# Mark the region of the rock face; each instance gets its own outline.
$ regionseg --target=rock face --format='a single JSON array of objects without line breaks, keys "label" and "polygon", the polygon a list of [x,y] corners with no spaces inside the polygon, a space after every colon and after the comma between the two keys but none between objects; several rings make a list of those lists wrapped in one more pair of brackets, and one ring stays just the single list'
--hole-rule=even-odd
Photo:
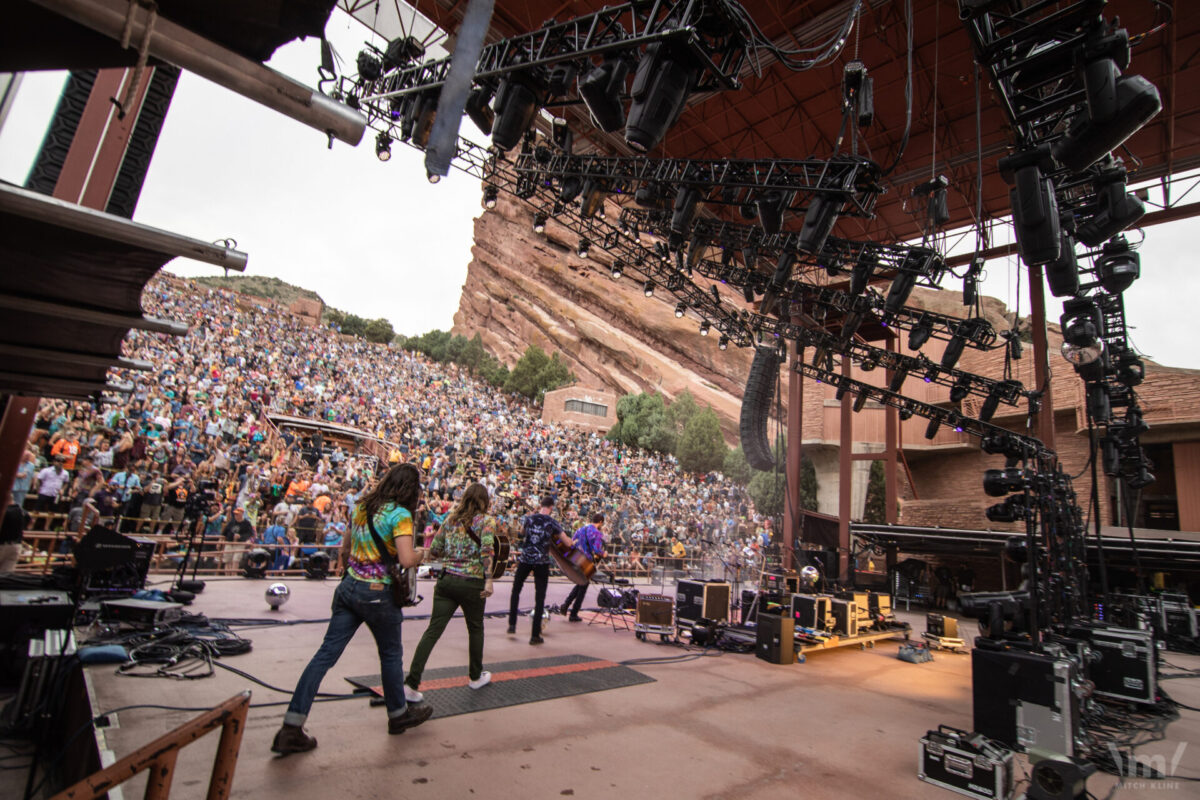
[{"label": "rock face", "polygon": [[510,367],[531,343],[562,356],[583,386],[612,390],[617,394],[660,391],[669,401],[688,389],[701,405],[711,405],[720,417],[727,439],[734,442],[743,388],[752,356],[751,350],[719,349],[716,336],[699,336],[699,319],[690,313],[681,319],[674,317],[674,300],[664,293],[647,299],[640,283],[629,277],[613,280],[607,255],[592,249],[596,258],[581,259],[576,254],[576,235],[551,221],[542,235],[532,232],[532,210],[503,194],[499,205],[476,219],[473,255],[452,332],[470,337],[479,332],[486,347]]},{"label": "rock face", "polygon": [[[543,235],[532,231],[533,211],[523,203],[503,193],[497,207],[476,219],[473,253],[452,332],[470,337],[479,332],[486,347],[510,367],[531,343],[562,356],[582,385],[617,393],[660,392],[670,401],[687,389],[701,405],[711,405],[720,418],[727,441],[735,445],[742,397],[753,354],[752,349],[719,349],[716,336],[700,337],[698,317],[690,313],[678,320],[674,315],[675,300],[664,292],[646,299],[641,282],[628,276],[613,280],[608,255],[594,248],[590,259],[576,256],[577,235],[550,220]],[[916,290],[912,302],[946,314],[962,315],[961,297],[958,293]],[[805,440],[811,439],[821,427],[822,405],[805,402]],[[987,297],[983,311],[998,329],[1006,327],[1004,304]],[[740,293],[720,287],[733,309],[746,305]],[[821,387],[806,379],[805,397],[820,397]],[[781,398],[786,409],[786,383]],[[781,379],[786,382],[788,373],[781,369]]]}]

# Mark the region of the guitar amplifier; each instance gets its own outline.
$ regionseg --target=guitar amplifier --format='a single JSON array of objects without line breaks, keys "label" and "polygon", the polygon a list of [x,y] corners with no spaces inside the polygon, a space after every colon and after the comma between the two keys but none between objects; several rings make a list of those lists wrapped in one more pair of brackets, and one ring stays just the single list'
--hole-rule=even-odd
[{"label": "guitar amplifier", "polygon": [[958,619],[935,613],[927,613],[926,632],[936,637],[956,639],[960,638],[958,630]]},{"label": "guitar amplifier", "polygon": [[831,602],[831,611],[834,621],[832,632],[844,636],[858,636],[858,612],[857,603],[852,600],[834,598]]},{"label": "guitar amplifier", "polygon": [[669,627],[673,625],[673,610],[674,604],[671,598],[664,594],[638,594],[636,605],[636,622],[645,625],[651,625]]},{"label": "guitar amplifier", "polygon": [[840,599],[850,600],[855,603],[858,616],[858,626],[864,628],[871,626],[871,614],[869,600],[870,593],[865,591],[845,590],[836,593],[836,597]]},{"label": "guitar amplifier", "polygon": [[1087,678],[1095,684],[1094,694],[1115,699],[1148,704],[1156,703],[1157,696],[1157,652],[1153,632],[1100,625],[1088,625],[1074,628],[1068,632],[1071,637],[1084,640],[1099,658],[1088,663],[1086,669]]},{"label": "guitar amplifier", "polygon": [[764,591],[785,595],[793,594],[799,591],[798,587],[799,581],[797,572],[793,570],[785,573],[764,573],[762,582]]},{"label": "guitar amplifier", "polygon": [[942,725],[935,731],[930,731],[920,741],[918,776],[921,780],[970,797],[997,800],[1009,798],[1013,783],[1013,752],[988,740],[981,735],[969,733]]},{"label": "guitar amplifier", "polygon": [[759,608],[758,607],[758,591],[743,589],[741,593],[740,612],[740,624],[744,626],[755,622]]},{"label": "guitar amplifier", "polygon": [[990,739],[1017,750],[1033,749],[1075,757],[1079,727],[1079,706],[1074,687],[1079,677],[1075,661],[1043,653],[1014,649],[993,649],[976,645],[972,652],[974,730]]},{"label": "guitar amplifier", "polygon": [[814,630],[822,631],[829,630],[831,626],[831,597],[822,595],[815,595],[793,594],[791,598],[791,613],[796,625]]},{"label": "guitar amplifier", "polygon": [[184,613],[182,603],[132,599],[120,599],[101,601],[101,619],[107,621],[119,621],[140,624],[156,625],[166,623],[180,618]]},{"label": "guitar amplifier", "polygon": [[729,618],[729,612],[731,600],[731,587],[729,583],[716,581],[712,582],[680,580],[676,588],[676,616],[678,623],[690,623],[703,619],[727,622]]},{"label": "guitar amplifier", "polygon": [[785,614],[769,614],[765,613],[758,613],[755,656],[772,664],[794,664],[796,659],[794,637],[794,624],[792,618]]},{"label": "guitar amplifier", "polygon": [[887,593],[871,592],[868,597],[868,606],[870,613],[874,616],[880,616],[887,618],[893,616],[893,609],[892,596]]}]

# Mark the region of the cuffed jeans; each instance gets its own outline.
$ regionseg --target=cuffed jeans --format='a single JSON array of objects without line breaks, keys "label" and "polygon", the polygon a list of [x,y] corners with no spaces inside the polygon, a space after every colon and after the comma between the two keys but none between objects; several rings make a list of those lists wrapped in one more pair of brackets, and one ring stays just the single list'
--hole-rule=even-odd
[{"label": "cuffed jeans", "polygon": [[379,655],[385,703],[389,719],[399,717],[407,711],[403,691],[404,673],[401,635],[402,611],[393,603],[390,588],[385,585],[364,582],[346,575],[334,591],[331,618],[322,644],[301,675],[284,718],[284,724],[300,726],[304,723],[326,673],[338,660],[361,623],[366,623],[376,642]]},{"label": "cuffed jeans", "polygon": [[483,578],[468,578],[447,574],[438,579],[435,587],[431,617],[427,628],[417,646],[407,677],[407,684],[415,690],[419,688],[424,668],[430,654],[456,610],[461,606],[468,631],[469,643],[469,679],[476,680],[481,676],[483,662],[484,632],[483,616],[487,599],[480,595],[486,583]]},{"label": "cuffed jeans", "polygon": [[516,626],[520,596],[524,583],[531,571],[534,577],[535,593],[535,603],[533,617],[532,637],[537,637],[541,635],[545,598],[548,584],[550,564],[528,564],[519,562],[516,566],[511,594],[508,622],[510,629]]}]

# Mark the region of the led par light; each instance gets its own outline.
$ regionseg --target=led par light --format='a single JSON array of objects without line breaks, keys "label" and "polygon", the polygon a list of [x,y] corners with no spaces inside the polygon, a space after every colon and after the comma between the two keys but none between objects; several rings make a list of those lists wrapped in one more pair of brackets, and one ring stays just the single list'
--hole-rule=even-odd
[{"label": "led par light", "polygon": [[1096,264],[1101,286],[1111,294],[1119,294],[1130,287],[1140,275],[1140,255],[1131,249],[1127,240],[1122,236],[1113,239],[1105,244],[1102,249],[1102,254],[1097,260]]}]

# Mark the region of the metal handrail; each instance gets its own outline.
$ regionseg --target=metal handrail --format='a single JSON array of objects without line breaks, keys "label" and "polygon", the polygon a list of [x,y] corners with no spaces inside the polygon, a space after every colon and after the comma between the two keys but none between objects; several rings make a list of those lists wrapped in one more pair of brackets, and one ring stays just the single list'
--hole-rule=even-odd
[{"label": "metal handrail", "polygon": [[54,796],[51,800],[95,800],[104,797],[117,786],[144,771],[149,771],[144,800],[165,800],[169,797],[178,751],[219,726],[221,731],[206,800],[224,800],[229,796],[252,693],[245,691],[138,749],[106,768],[94,773]]}]

